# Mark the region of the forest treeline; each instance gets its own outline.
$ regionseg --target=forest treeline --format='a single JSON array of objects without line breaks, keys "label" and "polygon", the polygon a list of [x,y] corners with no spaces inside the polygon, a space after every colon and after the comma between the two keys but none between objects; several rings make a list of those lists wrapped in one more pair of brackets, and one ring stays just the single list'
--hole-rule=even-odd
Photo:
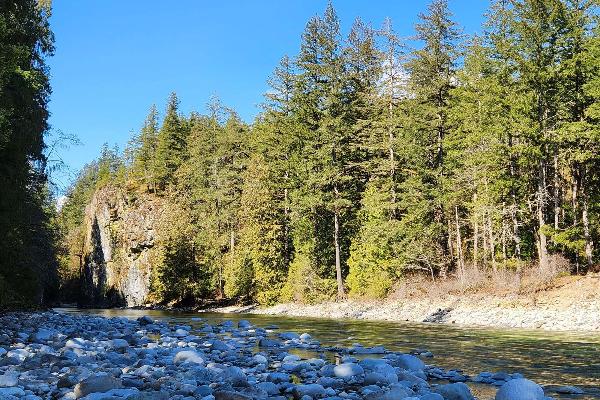
[{"label": "forest treeline", "polygon": [[51,90],[45,59],[53,53],[53,36],[48,23],[50,12],[49,1],[21,0],[19,1],[0,1],[0,310],[9,307],[19,307],[43,303],[56,294],[57,246],[59,235],[54,202],[48,183],[48,148],[44,141],[48,128],[47,119],[48,115],[47,104]]},{"label": "forest treeline", "polygon": [[482,271],[516,270],[527,268],[549,269],[555,263],[568,263],[573,273],[586,273],[599,257],[593,243],[599,239],[600,138],[600,41],[596,0],[494,0],[489,8],[481,35],[467,37],[453,20],[446,0],[433,0],[418,20],[412,38],[398,38],[389,19],[376,29],[358,18],[345,36],[332,5],[307,22],[298,55],[283,58],[270,79],[263,110],[252,124],[245,124],[234,111],[213,100],[203,113],[180,114],[177,96],[172,93],[162,117],[154,106],[123,154],[106,146],[100,158],[82,171],[61,212],[63,230],[77,237],[85,208],[96,188],[115,184],[133,196],[159,196],[168,205],[162,213],[152,291],[156,301],[171,302],[210,297],[242,298],[266,304],[284,300],[315,301],[350,295],[384,297],[403,276],[418,273],[437,279]]}]

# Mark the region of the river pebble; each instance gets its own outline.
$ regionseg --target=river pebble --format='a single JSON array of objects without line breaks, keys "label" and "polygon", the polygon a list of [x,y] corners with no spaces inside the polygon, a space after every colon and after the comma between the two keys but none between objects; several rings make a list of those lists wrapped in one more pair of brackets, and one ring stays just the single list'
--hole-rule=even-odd
[{"label": "river pebble", "polygon": [[[145,316],[136,320],[47,312],[32,313],[10,313],[0,316],[0,399],[53,400],[194,400],[243,400],[256,399],[285,400],[293,397],[298,400],[326,399],[331,400],[473,400],[473,395],[464,381],[500,386],[495,400],[544,400],[544,392],[541,387],[517,374],[483,372],[472,378],[458,370],[449,370],[426,364],[421,358],[432,360],[426,350],[415,350],[412,355],[390,351],[380,346],[370,347],[355,344],[348,348],[322,346],[307,333],[286,332],[276,333],[273,327],[258,327],[245,320],[234,323],[228,320],[211,326],[202,320],[194,320],[195,325],[174,325]],[[579,388],[565,386],[554,390],[561,393],[578,394]]]}]

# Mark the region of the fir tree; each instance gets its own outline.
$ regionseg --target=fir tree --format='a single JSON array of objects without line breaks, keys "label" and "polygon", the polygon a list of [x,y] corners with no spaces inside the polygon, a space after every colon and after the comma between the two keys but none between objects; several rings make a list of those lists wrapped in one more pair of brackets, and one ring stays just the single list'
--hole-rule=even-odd
[{"label": "fir tree", "polygon": [[186,139],[187,135],[185,125],[178,113],[179,101],[176,94],[172,93],[169,98],[163,122],[157,136],[156,155],[153,174],[155,177],[158,188],[165,189],[167,185],[172,183],[177,169],[181,165],[185,158],[186,154]]}]

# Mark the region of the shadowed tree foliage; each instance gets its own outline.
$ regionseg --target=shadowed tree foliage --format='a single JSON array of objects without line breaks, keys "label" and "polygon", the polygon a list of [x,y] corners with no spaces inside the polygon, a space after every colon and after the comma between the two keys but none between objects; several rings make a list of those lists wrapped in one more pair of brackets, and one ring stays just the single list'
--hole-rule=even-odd
[{"label": "shadowed tree foliage", "polygon": [[5,1],[0,4],[0,237],[0,307],[15,305],[38,304],[47,300],[50,294],[47,290],[52,281],[55,268],[54,238],[55,232],[53,221],[54,208],[47,185],[44,135],[48,129],[48,119],[47,103],[51,92],[45,58],[53,54],[53,36],[48,26],[49,4],[39,4],[33,0]]}]

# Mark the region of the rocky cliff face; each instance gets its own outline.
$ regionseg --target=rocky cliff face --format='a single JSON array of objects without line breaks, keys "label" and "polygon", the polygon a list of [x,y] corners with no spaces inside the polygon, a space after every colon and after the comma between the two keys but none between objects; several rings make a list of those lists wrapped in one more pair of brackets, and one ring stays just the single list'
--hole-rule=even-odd
[{"label": "rocky cliff face", "polygon": [[86,210],[84,223],[85,229],[85,237],[83,253],[83,295],[81,301],[82,305],[103,307],[122,306],[136,306],[143,305],[148,294],[152,269],[152,251],[155,241],[155,223],[161,209],[159,200],[151,196],[145,196],[135,199],[129,199],[122,190],[108,187],[96,192]]}]

